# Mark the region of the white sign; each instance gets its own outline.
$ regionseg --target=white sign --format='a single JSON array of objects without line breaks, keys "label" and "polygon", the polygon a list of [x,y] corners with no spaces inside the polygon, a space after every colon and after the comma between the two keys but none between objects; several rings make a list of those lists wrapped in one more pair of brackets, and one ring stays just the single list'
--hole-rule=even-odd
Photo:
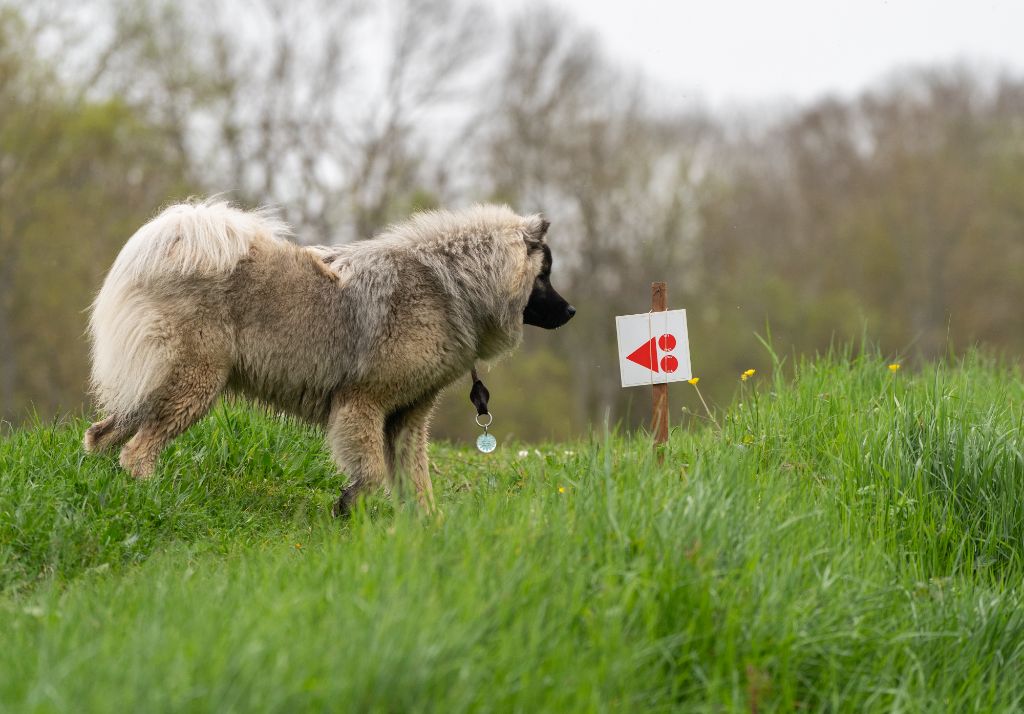
[{"label": "white sign", "polygon": [[658,384],[687,380],[692,378],[685,310],[673,310],[615,317],[622,387]]}]

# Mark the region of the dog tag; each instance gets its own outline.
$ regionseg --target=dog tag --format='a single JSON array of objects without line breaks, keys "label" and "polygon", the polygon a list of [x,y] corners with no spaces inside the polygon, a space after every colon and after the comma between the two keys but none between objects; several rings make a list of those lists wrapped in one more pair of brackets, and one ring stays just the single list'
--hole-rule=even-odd
[{"label": "dog tag", "polygon": [[492,434],[485,432],[478,437],[476,441],[476,445],[479,451],[483,453],[489,453],[495,450],[497,444],[496,439]]},{"label": "dog tag", "polygon": [[[483,433],[477,438],[476,443],[478,450],[483,453],[489,453],[495,450],[497,443],[495,437],[488,432],[488,428],[493,421],[493,415],[488,412],[481,414],[478,413],[475,419],[477,425],[483,428]],[[486,422],[481,420],[486,417]],[[482,383],[478,382],[482,388]]]}]

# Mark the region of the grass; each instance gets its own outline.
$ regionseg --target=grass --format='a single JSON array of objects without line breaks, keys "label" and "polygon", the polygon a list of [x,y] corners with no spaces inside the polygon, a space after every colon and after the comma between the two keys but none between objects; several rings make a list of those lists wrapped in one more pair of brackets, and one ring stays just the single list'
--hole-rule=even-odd
[{"label": "grass", "polygon": [[342,480],[328,463],[315,430],[237,407],[222,407],[165,453],[156,480],[133,484],[107,458],[83,457],[78,444],[84,422],[21,429],[0,444],[0,710],[11,711],[768,711],[1013,711],[1024,707],[1024,380],[1018,370],[981,357],[892,374],[879,356],[839,354],[798,364],[792,381],[758,375],[744,384],[741,398],[712,425],[674,432],[662,465],[644,438],[600,433],[574,444],[502,448],[490,457],[442,444],[433,450],[434,478],[444,518],[425,519],[408,506],[374,498],[348,522],[334,522],[325,516]]}]

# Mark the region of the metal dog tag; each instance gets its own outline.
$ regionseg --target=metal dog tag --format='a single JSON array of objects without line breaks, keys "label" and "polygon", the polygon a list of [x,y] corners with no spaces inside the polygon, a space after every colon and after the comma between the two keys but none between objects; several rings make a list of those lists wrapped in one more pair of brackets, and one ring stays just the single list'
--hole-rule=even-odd
[{"label": "metal dog tag", "polygon": [[[490,453],[495,450],[497,443],[496,438],[488,432],[488,428],[493,420],[493,416],[489,413],[481,415],[479,413],[475,418],[477,425],[483,428],[483,433],[476,439],[476,445],[479,451],[483,453]],[[486,417],[486,422],[481,421],[483,417]]]},{"label": "metal dog tag", "polygon": [[485,432],[478,437],[476,441],[476,445],[479,451],[483,453],[489,453],[495,450],[497,443],[496,439],[492,434]]}]

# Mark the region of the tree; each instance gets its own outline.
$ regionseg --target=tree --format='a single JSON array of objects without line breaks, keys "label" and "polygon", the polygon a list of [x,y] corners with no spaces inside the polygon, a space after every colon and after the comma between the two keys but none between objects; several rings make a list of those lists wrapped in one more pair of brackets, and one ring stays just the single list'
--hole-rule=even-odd
[{"label": "tree", "polygon": [[617,72],[602,54],[594,38],[551,10],[539,9],[520,15],[509,29],[509,40],[484,113],[494,119],[481,138],[492,195],[525,211],[546,210],[554,223],[549,238],[556,254],[555,280],[581,309],[569,327],[554,338],[537,336],[537,344],[554,342],[554,348],[572,367],[572,408],[564,418],[582,426],[612,410],[617,417],[625,414],[628,395],[619,390],[613,315],[644,310],[653,264],[659,277],[685,277],[696,230],[689,213],[698,154],[710,127],[703,117],[684,115],[661,120],[650,110],[641,90],[642,80]]},{"label": "tree", "polygon": [[[134,107],[168,130],[189,161],[192,181],[214,191],[230,190],[242,203],[279,205],[303,241],[329,243],[368,237],[413,206],[434,201],[422,187],[428,180],[427,158],[438,159],[423,148],[439,127],[424,127],[426,114],[442,110],[458,97],[466,71],[483,49],[489,18],[477,5],[446,0],[395,0],[370,6],[355,0],[262,0],[259,4],[148,1],[117,4],[114,15],[116,56],[109,61],[103,85],[110,94],[128,97]],[[455,151],[462,129],[457,128],[440,139]]]},{"label": "tree", "polygon": [[121,244],[171,192],[181,191],[182,160],[163,140],[161,134],[117,99],[92,103],[62,85],[54,68],[38,59],[29,25],[8,9],[0,11],[0,142],[0,356],[0,418],[12,420],[30,403],[44,415],[80,404],[86,377],[85,308]]}]

